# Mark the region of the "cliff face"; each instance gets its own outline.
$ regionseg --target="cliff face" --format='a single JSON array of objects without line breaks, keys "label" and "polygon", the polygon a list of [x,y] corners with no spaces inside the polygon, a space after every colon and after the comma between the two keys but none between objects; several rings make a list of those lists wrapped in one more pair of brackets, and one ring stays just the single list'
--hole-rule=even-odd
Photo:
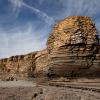
[{"label": "cliff face", "polygon": [[45,76],[47,74],[48,66],[47,68],[48,64],[48,53],[46,48],[45,50],[43,50],[37,53],[35,57],[35,65],[36,67],[34,71],[34,75],[37,77],[40,76],[38,77]]},{"label": "cliff face", "polygon": [[99,44],[98,33],[96,29],[94,24],[90,18],[85,16],[72,16],[58,22],[54,27],[48,39],[47,44],[47,49],[38,52],[34,52],[26,55],[14,56],[7,59],[1,59],[0,62],[0,78],[12,76],[16,78],[21,79],[29,77],[40,76],[46,76],[44,75],[51,76],[64,76],[71,77],[75,76],[79,77],[83,76],[88,77],[100,77],[100,48]]},{"label": "cliff face", "polygon": [[[53,30],[50,35],[47,42],[47,46],[49,54],[49,64],[48,64],[50,71],[51,74],[58,76],[94,76],[99,74],[100,73],[96,74],[97,70],[94,74],[93,72],[95,68],[93,70],[93,66],[97,67],[96,63],[97,64],[95,61],[97,61],[97,57],[95,56],[99,55],[99,40],[97,35],[98,35],[97,31],[94,24],[90,18],[89,17],[77,16],[71,16],[73,17],[69,17],[59,22],[55,25]],[[99,64],[100,63],[98,59],[98,64]],[[99,65],[97,69],[100,69],[99,67]]]},{"label": "cliff face", "polygon": [[33,72],[35,68],[35,63],[34,65],[35,60],[35,56],[37,52],[35,52],[25,55],[13,56],[9,58],[3,59],[0,60],[0,78],[5,80],[6,79],[12,78],[17,79],[24,79],[29,77],[33,77]]}]

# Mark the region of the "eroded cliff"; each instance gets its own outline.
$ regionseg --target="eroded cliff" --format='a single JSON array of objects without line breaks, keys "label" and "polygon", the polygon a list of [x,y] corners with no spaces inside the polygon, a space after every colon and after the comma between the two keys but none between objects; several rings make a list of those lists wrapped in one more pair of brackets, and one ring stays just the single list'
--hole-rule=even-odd
[{"label": "eroded cliff", "polygon": [[36,67],[34,61],[35,63],[35,56],[37,52],[35,52],[25,55],[11,56],[13,57],[2,59],[0,61],[0,79],[7,80],[9,80],[9,78],[12,78],[12,80],[15,79],[25,79],[29,77],[33,77],[34,75],[33,74],[35,67]]},{"label": "eroded cliff", "polygon": [[[72,17],[65,18],[65,19],[58,22],[54,27],[49,37],[47,42],[47,46],[49,54],[48,58],[49,60],[49,64],[48,64],[50,71],[51,74],[58,76],[76,77],[83,76],[89,77],[96,76],[100,76],[99,72],[100,70],[100,68],[99,63],[100,65],[99,56],[99,44],[98,33],[94,24],[90,18],[85,16],[70,16]],[[98,55],[98,59],[97,57]],[[96,65],[97,64],[99,65]]]}]

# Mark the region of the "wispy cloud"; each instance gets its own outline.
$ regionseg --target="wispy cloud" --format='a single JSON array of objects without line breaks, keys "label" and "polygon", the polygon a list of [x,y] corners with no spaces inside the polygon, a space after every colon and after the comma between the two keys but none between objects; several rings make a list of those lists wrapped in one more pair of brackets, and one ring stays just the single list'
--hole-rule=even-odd
[{"label": "wispy cloud", "polygon": [[73,15],[83,15],[92,16],[92,17],[96,14],[100,13],[100,9],[99,11],[100,5],[100,0],[61,0],[62,3],[65,9],[64,10],[63,14],[68,16]]},{"label": "wispy cloud", "polygon": [[42,40],[38,38],[41,37],[41,36],[36,35],[38,34],[32,34],[34,33],[38,33],[41,31],[36,31],[34,30],[34,26],[32,26],[29,22],[26,26],[25,30],[23,30],[17,29],[17,31],[13,30],[9,33],[8,33],[4,31],[0,31],[0,38],[3,38],[1,39],[0,40],[0,58],[8,57],[14,55],[23,54],[31,52],[40,50],[44,48],[45,48],[46,44],[45,45],[46,41],[46,38],[42,39]]},{"label": "wispy cloud", "polygon": [[[33,11],[39,18],[43,20],[48,24],[50,25],[54,23],[54,19],[46,14],[45,12],[41,11],[38,9],[34,7],[29,5],[22,0],[9,0],[9,2],[11,2],[14,7],[14,9],[17,9],[23,6]],[[42,2],[43,2],[43,1],[42,0]]]},{"label": "wispy cloud", "polygon": [[23,0],[8,0],[8,2],[11,2],[13,7],[14,7],[14,9],[20,8],[22,5]]},{"label": "wispy cloud", "polygon": [[45,2],[45,1],[46,0],[39,0],[39,5],[43,5],[41,4]]}]

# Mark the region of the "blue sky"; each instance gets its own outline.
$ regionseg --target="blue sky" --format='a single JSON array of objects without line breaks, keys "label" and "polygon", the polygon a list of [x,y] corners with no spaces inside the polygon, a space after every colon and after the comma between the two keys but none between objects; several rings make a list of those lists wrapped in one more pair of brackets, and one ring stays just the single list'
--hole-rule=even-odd
[{"label": "blue sky", "polygon": [[100,33],[100,0],[0,0],[0,58],[12,56],[12,55],[23,54],[35,51],[40,50],[46,47],[46,42],[49,34],[55,22],[64,18],[68,16],[76,15],[80,15],[87,16],[91,17],[92,19],[95,23],[98,30]]}]

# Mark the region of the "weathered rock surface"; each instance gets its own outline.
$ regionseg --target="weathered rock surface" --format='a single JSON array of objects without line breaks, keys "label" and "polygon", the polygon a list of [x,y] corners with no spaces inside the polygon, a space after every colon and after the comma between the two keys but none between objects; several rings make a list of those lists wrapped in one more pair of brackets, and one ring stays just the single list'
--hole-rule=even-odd
[{"label": "weathered rock surface", "polygon": [[[55,25],[49,37],[47,42],[47,46],[49,54],[48,59],[49,59],[49,63],[48,66],[50,71],[48,72],[54,75],[61,76],[91,76],[100,76],[100,75],[97,71],[99,70],[100,73],[100,68],[99,63],[100,65],[99,56],[99,44],[98,33],[96,29],[94,24],[90,18],[85,16],[71,16],[73,17],[69,17],[63,20],[62,20]],[[98,59],[97,57],[98,55]]]},{"label": "weathered rock surface", "polygon": [[48,64],[48,53],[46,48],[45,50],[43,50],[37,53],[35,57],[35,65],[36,67],[34,71],[34,74],[37,78],[39,75],[39,77],[44,75],[45,76],[47,72],[48,68],[47,70],[48,66],[47,68]]},{"label": "weathered rock surface", "polygon": [[28,77],[33,77],[33,72],[35,68],[35,63],[34,65],[35,60],[35,56],[37,52],[35,52],[25,55],[13,56],[9,58],[3,59],[0,60],[0,79],[9,80],[20,79],[24,79]]},{"label": "weathered rock surface", "polygon": [[95,25],[89,17],[83,16],[70,16],[72,17],[65,18],[65,19],[58,22],[54,27],[48,39],[47,43],[47,47],[46,49],[41,51],[35,52],[25,55],[15,56],[5,59],[1,59],[0,62],[0,79],[4,78],[2,77],[12,76],[16,78],[22,79],[27,77],[42,76],[46,76],[44,75],[51,76],[56,76],[79,77],[100,77],[100,48],[98,36],[98,33],[96,29]]}]

